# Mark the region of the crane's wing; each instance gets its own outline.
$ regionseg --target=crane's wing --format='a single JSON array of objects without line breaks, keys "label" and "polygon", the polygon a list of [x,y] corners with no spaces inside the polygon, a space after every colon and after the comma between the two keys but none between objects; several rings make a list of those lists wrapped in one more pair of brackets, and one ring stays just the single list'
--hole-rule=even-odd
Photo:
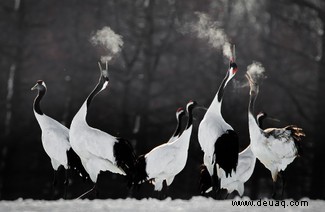
[{"label": "crane's wing", "polygon": [[216,141],[216,140],[221,134],[222,133],[218,126],[215,123],[215,119],[213,119],[210,117],[204,117],[199,126],[198,133],[199,142],[202,150],[210,157],[212,157],[214,153],[214,145]]},{"label": "crane's wing", "polygon": [[90,130],[84,135],[85,143],[85,148],[90,154],[103,159],[105,160],[109,160],[110,162],[114,164],[115,163],[114,150],[114,145],[117,141],[117,139],[113,136],[109,135],[109,134],[102,131],[94,128],[89,128],[92,130]]},{"label": "crane's wing", "polygon": [[254,170],[256,161],[256,158],[252,151],[251,152],[250,145],[249,147],[242,151],[239,155],[238,160],[238,164],[236,172],[237,178],[242,182],[246,182],[251,176]]},{"label": "crane's wing", "polygon": [[67,165],[67,152],[71,147],[69,141],[69,132],[62,130],[63,128],[55,126],[51,126],[53,127],[42,129],[42,141],[43,147],[45,151],[50,158],[54,158],[57,161],[62,165]]},{"label": "crane's wing", "polygon": [[146,169],[149,176],[150,177],[154,177],[164,175],[168,175],[168,173],[173,173],[173,167],[172,163],[177,163],[177,161],[175,160],[177,152],[178,149],[173,147],[172,145],[164,144],[153,149],[153,150],[146,154],[145,158],[146,156],[147,167]]}]

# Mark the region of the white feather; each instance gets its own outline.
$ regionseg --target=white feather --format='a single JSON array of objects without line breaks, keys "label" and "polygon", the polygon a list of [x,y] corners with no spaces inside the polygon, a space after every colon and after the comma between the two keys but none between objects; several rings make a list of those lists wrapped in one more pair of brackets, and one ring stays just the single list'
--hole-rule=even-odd
[{"label": "white feather", "polygon": [[87,123],[85,119],[87,112],[87,107],[85,102],[80,109],[73,119],[71,124],[70,131],[70,142],[73,149],[78,154],[82,161],[84,167],[90,176],[93,182],[97,182],[97,177],[100,171],[111,171],[109,172],[125,175],[124,171],[116,166],[116,161],[113,153],[113,149],[114,145],[117,141],[115,137],[110,135],[107,133],[97,129],[90,127]]},{"label": "white feather", "polygon": [[249,145],[246,149],[239,153],[238,160],[238,164],[236,170],[236,172],[233,171],[231,177],[226,178],[225,172],[223,171],[222,170],[219,176],[220,178],[220,187],[226,189],[227,189],[228,193],[232,193],[236,189],[241,197],[242,196],[244,191],[244,183],[249,180],[254,170],[255,166],[256,158],[251,149]]},{"label": "white feather", "polygon": [[148,175],[148,179],[154,179],[155,190],[162,190],[162,184],[163,180],[166,180],[168,186],[172,183],[175,176],[184,169],[187,159],[189,143],[192,130],[192,126],[191,126],[185,130],[179,138],[172,142],[165,143],[155,148],[145,155],[146,163],[146,171]]},{"label": "white feather", "polygon": [[69,129],[64,126],[57,121],[48,116],[44,114],[40,115],[34,111],[35,116],[40,126],[42,133],[42,144],[44,149],[47,154],[51,159],[52,166],[54,170],[57,170],[60,165],[62,165],[67,169],[68,167],[67,152],[71,147],[69,141]]}]

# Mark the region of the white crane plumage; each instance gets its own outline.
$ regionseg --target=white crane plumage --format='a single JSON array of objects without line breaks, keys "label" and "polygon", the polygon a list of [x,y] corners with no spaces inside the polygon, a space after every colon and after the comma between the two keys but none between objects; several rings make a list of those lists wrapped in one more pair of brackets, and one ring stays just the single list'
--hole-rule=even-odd
[{"label": "white crane plumage", "polygon": [[186,110],[188,114],[188,119],[187,126],[179,137],[172,142],[168,142],[154,148],[148,153],[144,155],[139,156],[136,165],[136,173],[135,177],[134,182],[137,185],[142,182],[149,181],[153,183],[156,191],[162,190],[163,185],[163,181],[166,180],[166,185],[169,186],[173,181],[176,175],[181,172],[184,168],[186,164],[187,158],[190,139],[192,131],[192,110],[197,106],[196,102],[191,101],[186,105]]},{"label": "white crane plumage", "polygon": [[[50,157],[52,166],[54,170],[54,185],[56,182],[56,173],[61,165],[66,169],[66,173],[69,167],[79,172],[79,175],[85,179],[89,177],[81,165],[80,160],[75,153],[71,148],[69,141],[69,129],[57,121],[43,113],[40,106],[40,103],[47,90],[46,83],[42,80],[38,80],[34,87],[31,88],[31,90],[38,90],[38,94],[35,99],[33,104],[33,108],[34,114],[38,122],[42,132],[41,138],[43,147],[48,156]],[[67,178],[65,183],[67,186],[68,180]]]},{"label": "white crane plumage", "polygon": [[296,157],[300,155],[300,143],[305,135],[301,128],[294,125],[290,125],[283,128],[270,128],[263,130],[260,128],[254,118],[254,103],[258,94],[259,88],[255,78],[254,80],[248,72],[246,75],[250,85],[250,95],[248,117],[249,127],[249,131],[251,143],[251,149],[254,154],[265,167],[270,170],[274,184],[277,181],[278,173],[285,170],[288,165],[293,162]]},{"label": "white crane plumage", "polygon": [[[205,154],[203,159],[205,167],[206,166],[210,176],[214,176],[216,171],[218,176],[223,171],[227,177],[232,175],[232,171],[235,171],[236,169],[238,158],[238,138],[236,133],[233,129],[223,118],[221,112],[221,108],[224,89],[229,81],[234,77],[237,71],[237,64],[230,60],[230,65],[226,75],[221,84],[218,91],[199,126],[198,133],[198,138],[201,148]],[[217,170],[214,168],[217,163],[218,167]]]},{"label": "white crane plumage", "polygon": [[105,89],[109,81],[108,74],[108,66],[106,62],[106,68],[104,71],[99,64],[101,73],[99,81],[94,89],[87,98],[73,119],[70,128],[70,138],[71,146],[80,157],[84,167],[90,176],[91,179],[94,183],[94,187],[85,194],[95,189],[98,175],[102,171],[108,171],[122,175],[126,175],[131,182],[134,165],[136,158],[132,147],[128,141],[124,139],[115,137],[107,133],[95,128],[89,126],[86,120],[87,112],[93,98],[100,92]]}]

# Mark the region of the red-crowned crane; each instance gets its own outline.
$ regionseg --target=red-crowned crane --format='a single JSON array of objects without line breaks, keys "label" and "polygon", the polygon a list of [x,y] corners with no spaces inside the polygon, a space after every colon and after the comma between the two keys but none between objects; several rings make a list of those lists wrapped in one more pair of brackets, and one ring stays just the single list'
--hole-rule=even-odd
[{"label": "red-crowned crane", "polygon": [[[250,145],[238,154],[238,164],[235,172],[233,172],[231,177],[226,177],[223,173],[220,177],[220,188],[227,189],[227,196],[231,193],[236,190],[241,197],[244,192],[244,183],[249,180],[249,179],[253,173],[255,166],[256,158],[251,149]],[[206,166],[203,165],[201,168],[201,173],[200,190],[201,194],[208,193],[211,189],[211,179],[208,178]],[[258,124],[262,129],[263,121],[266,117],[266,113],[260,112],[257,116]]]},{"label": "red-crowned crane", "polygon": [[44,114],[41,108],[40,103],[47,90],[46,83],[42,80],[38,80],[36,84],[30,90],[38,90],[38,94],[34,100],[33,107],[34,114],[38,122],[42,132],[41,138],[43,147],[48,156],[50,157],[52,166],[54,170],[54,179],[53,184],[55,187],[56,181],[56,177],[59,167],[62,166],[66,169],[66,178],[65,183],[66,187],[64,197],[66,196],[66,191],[68,184],[68,178],[67,174],[69,167],[77,171],[82,178],[87,179],[88,175],[83,168],[81,164],[80,160],[76,154],[71,147],[69,141],[69,129],[57,121],[50,117]]},{"label": "red-crowned crane", "polygon": [[201,148],[204,152],[204,156],[203,161],[209,173],[213,178],[214,183],[214,178],[216,172],[218,176],[223,174],[219,172],[225,172],[226,177],[231,176],[233,171],[237,171],[236,170],[238,159],[238,152],[239,146],[238,141],[238,137],[236,133],[233,129],[223,118],[221,112],[221,108],[224,91],[227,84],[235,75],[237,71],[237,67],[236,63],[231,60],[229,66],[227,73],[220,86],[219,89],[199,126],[198,133],[198,138]]},{"label": "red-crowned crane", "polygon": [[[271,172],[274,188],[273,198],[275,195],[275,183],[277,179],[279,172],[284,171],[289,164],[293,162],[296,157],[299,156],[301,150],[300,147],[300,143],[305,135],[302,129],[294,125],[290,125],[283,128],[270,128],[263,130],[259,127],[253,115],[254,111],[254,103],[257,97],[259,91],[259,87],[255,79],[247,72],[246,75],[250,85],[250,91],[249,108],[248,115],[249,131],[251,143],[251,149],[254,154],[265,167]],[[283,193],[283,186],[282,188],[282,195]]]},{"label": "red-crowned crane", "polygon": [[134,165],[136,158],[133,148],[127,140],[113,136],[100,130],[89,126],[86,120],[88,109],[94,97],[100,92],[105,89],[109,81],[108,74],[108,66],[106,62],[106,69],[102,69],[100,63],[99,65],[101,73],[100,76],[99,81],[92,92],[89,95],[73,119],[70,128],[70,142],[72,147],[79,156],[84,167],[90,176],[91,179],[94,183],[94,187],[78,198],[80,198],[96,188],[97,178],[101,171],[108,171],[122,175],[126,175],[130,182],[131,182]]},{"label": "red-crowned crane", "polygon": [[153,149],[148,153],[144,155],[139,156],[136,164],[136,168],[134,181],[135,185],[147,181],[151,181],[154,185],[154,190],[161,191],[163,187],[163,181],[166,180],[166,185],[169,186],[173,181],[176,175],[181,172],[184,168],[187,160],[189,144],[192,131],[192,112],[195,107],[197,107],[197,103],[195,101],[191,101],[187,104],[186,109],[188,116],[188,121],[186,126],[184,130],[180,136],[172,142],[168,142],[158,146]]}]

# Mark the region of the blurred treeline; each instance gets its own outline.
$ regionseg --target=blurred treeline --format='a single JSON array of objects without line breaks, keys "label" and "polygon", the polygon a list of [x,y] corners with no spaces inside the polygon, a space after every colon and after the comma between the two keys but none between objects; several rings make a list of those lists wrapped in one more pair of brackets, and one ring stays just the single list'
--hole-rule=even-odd
[{"label": "blurred treeline", "polygon": [[[238,73],[226,89],[223,105],[223,116],[240,135],[240,151],[249,144],[247,118],[248,90],[245,77],[246,67],[254,61],[262,62],[267,76],[260,88],[260,94],[256,103],[256,112],[263,110],[281,122],[267,121],[266,127],[282,127],[289,124],[296,124],[304,129],[307,135],[303,143],[304,155],[293,162],[287,169],[287,183],[284,198],[325,198],[325,156],[324,152],[325,122],[325,78],[324,63],[325,37],[324,33],[325,15],[325,2],[318,0],[280,0],[274,1],[242,0],[170,0],[166,1],[150,0],[70,0],[63,1],[48,0],[1,0],[0,5],[0,194],[0,199],[32,198],[52,199],[52,169],[49,159],[43,150],[40,138],[40,129],[32,111],[32,104],[37,92],[29,90],[39,78],[47,83],[48,91],[42,102],[43,112],[69,127],[72,118],[97,82],[99,75],[97,63],[102,53],[97,47],[93,47],[89,41],[91,34],[107,25],[123,37],[124,44],[122,52],[111,62],[109,87],[95,98],[88,114],[89,124],[111,134],[129,139],[139,155],[143,154],[167,140],[176,126],[175,111],[192,99],[208,107],[226,73],[228,62],[220,50],[212,48],[207,41],[198,39],[194,34],[181,32],[182,26],[197,20],[196,12],[206,13],[224,29],[232,43],[236,44]],[[190,145],[188,163],[169,188],[168,195],[174,198],[188,198],[198,194],[199,166],[202,162],[202,154],[197,139],[197,127],[205,111],[198,111]],[[147,197],[156,195],[151,186],[145,184],[138,191],[128,192],[124,177],[108,173],[99,178],[101,198]],[[269,172],[258,161],[253,176],[245,185],[245,195],[254,198],[270,197],[272,193],[272,180]],[[91,186],[73,175],[68,197],[75,198]],[[63,181],[56,190],[56,198],[62,197]]]}]

